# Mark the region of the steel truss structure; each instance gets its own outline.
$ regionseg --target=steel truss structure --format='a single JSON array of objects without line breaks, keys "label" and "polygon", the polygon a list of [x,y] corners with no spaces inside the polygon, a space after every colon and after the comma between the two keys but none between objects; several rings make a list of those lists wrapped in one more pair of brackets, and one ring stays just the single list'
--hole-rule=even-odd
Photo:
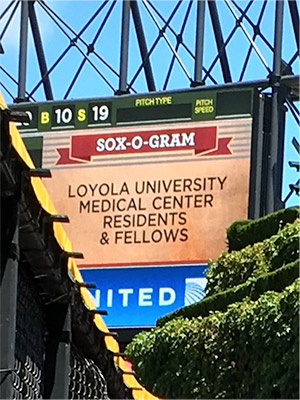
[{"label": "steel truss structure", "polygon": [[[2,90],[16,103],[30,101],[53,100],[112,95],[119,95],[171,90],[190,87],[192,91],[215,86],[232,87],[250,85],[259,88],[262,98],[262,130],[268,126],[263,133],[269,138],[265,157],[266,181],[262,183],[266,189],[266,198],[262,204],[260,199],[256,199],[256,217],[281,207],[282,166],[285,116],[287,110],[299,125],[299,111],[295,103],[299,98],[299,7],[296,0],[243,0],[178,0],[174,1],[152,0],[103,0],[87,2],[87,12],[78,19],[74,17],[79,2],[73,2],[74,13],[65,13],[60,1],[34,0],[7,0],[0,10],[0,60],[0,83]],[[11,50],[9,39],[19,29],[19,44]],[[299,179],[286,197],[284,204],[299,187]],[[55,29],[61,39],[51,43],[51,37]],[[299,151],[299,142],[294,137],[293,144]],[[291,166],[299,168],[299,164],[292,161]]]}]

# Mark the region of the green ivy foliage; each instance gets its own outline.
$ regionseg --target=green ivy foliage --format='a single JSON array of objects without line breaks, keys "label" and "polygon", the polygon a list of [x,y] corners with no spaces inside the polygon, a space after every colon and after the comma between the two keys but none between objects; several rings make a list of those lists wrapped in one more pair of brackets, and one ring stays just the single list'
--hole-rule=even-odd
[{"label": "green ivy foliage", "polygon": [[261,275],[257,278],[249,278],[246,282],[226,290],[204,298],[200,301],[176,310],[162,317],[157,320],[157,326],[162,326],[169,321],[180,316],[190,318],[201,316],[202,317],[208,316],[212,311],[226,311],[230,304],[241,301],[246,297],[248,297],[252,300],[257,300],[262,293],[272,290],[280,293],[287,286],[291,284],[299,275],[299,261],[297,260],[273,271]]},{"label": "green ivy foliage", "polygon": [[240,250],[245,247],[264,240],[274,235],[288,223],[294,222],[296,218],[299,218],[299,208],[294,207],[281,210],[256,220],[247,220],[235,221],[227,230],[228,250],[230,252],[234,250]]},{"label": "green ivy foliage", "polygon": [[162,327],[158,327],[149,332],[143,332],[136,336],[126,349],[126,356],[133,362],[137,375],[145,386],[159,396],[174,399],[184,398],[189,399],[228,398],[235,399],[239,398],[298,399],[299,391],[299,347],[299,279],[280,293],[270,291],[265,293],[255,302],[246,297],[242,302],[231,304],[225,312],[216,311],[205,317],[187,319],[182,317],[171,320]]},{"label": "green ivy foliage", "polygon": [[275,235],[268,239],[266,239],[262,242],[256,243],[252,246],[248,246],[239,251],[227,252],[223,252],[217,260],[210,262],[206,275],[207,279],[206,294],[210,296],[236,286],[245,282],[250,278],[255,278],[264,273],[274,271],[282,266],[298,259],[299,257],[299,218],[292,223],[287,225]]},{"label": "green ivy foliage", "polygon": [[[138,377],[147,388],[163,398],[244,398],[299,398],[299,278],[299,219],[295,220],[300,214],[297,208],[274,213],[257,221],[239,221],[230,227],[229,252],[221,254],[218,260],[210,262],[207,274],[208,281],[206,298],[199,302],[176,311],[160,319],[156,328],[149,332],[139,334],[126,349],[126,355],[134,364]],[[232,252],[234,240],[240,250]]]}]

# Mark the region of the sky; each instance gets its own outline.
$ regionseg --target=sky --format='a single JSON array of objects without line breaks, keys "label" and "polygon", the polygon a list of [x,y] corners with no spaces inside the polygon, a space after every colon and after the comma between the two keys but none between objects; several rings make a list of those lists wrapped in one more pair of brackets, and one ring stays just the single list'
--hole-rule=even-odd
[{"label": "sky", "polygon": [[[118,76],[120,65],[120,47],[122,12],[122,2],[118,0],[115,5],[110,1],[105,5],[103,1],[61,0],[46,0],[43,6],[36,2],[35,6],[47,64],[49,69],[63,53],[77,33],[82,29],[102,4],[103,8],[83,34],[69,50],[50,76],[53,87],[54,98],[58,100],[68,97],[74,99],[112,96],[118,88]],[[158,38],[158,31],[172,12],[178,1],[166,0],[147,1],[139,0],[138,3],[145,30],[145,37],[148,49],[158,40],[150,58],[157,90],[164,90],[168,71],[173,55],[172,51],[176,46],[176,38],[174,33],[182,33],[184,45],[180,45],[177,53],[180,61],[176,60],[169,80],[166,86],[167,90],[189,88],[194,72],[194,61],[192,56],[195,48],[196,13],[196,1],[193,2],[185,24],[185,19],[190,4],[188,0],[183,0],[165,33],[167,41],[163,37]],[[17,1],[4,13],[11,0],[0,0],[0,40],[5,52],[0,58],[0,89],[9,104],[17,95],[16,86],[12,79],[5,73],[4,69],[16,80],[18,75],[18,64],[20,32],[20,8],[19,6],[5,29]],[[243,81],[265,79],[273,63],[272,54],[265,38],[272,44],[274,36],[275,1],[268,1],[262,15],[263,1],[255,0],[246,15],[256,24],[261,17],[260,28],[264,38],[257,36],[255,43],[259,55],[252,50]],[[249,48],[249,41],[246,35],[254,35],[250,20],[243,18],[243,26],[237,28],[227,47],[228,55],[233,81],[240,81],[242,68]],[[298,161],[298,155],[291,143],[292,138],[298,135],[299,128],[294,117],[288,112],[284,155],[283,190],[283,200],[289,192],[289,184],[297,182],[298,176],[296,170],[289,167],[288,161]],[[137,78],[133,79],[140,66],[141,60],[132,18],[130,22],[129,43],[128,80],[133,81],[132,90],[138,93],[147,92],[144,74],[140,73]],[[246,8],[249,2],[245,0],[216,1],[225,42],[236,24],[234,14],[239,16],[242,10]],[[296,47],[288,6],[288,2],[284,0],[283,47],[283,59],[289,61],[295,53]],[[39,71],[31,31],[29,26],[27,69],[27,89],[30,94],[40,80]],[[204,41],[204,67],[209,69],[216,55],[216,46],[212,31],[212,24],[206,6]],[[69,92],[68,89],[87,51],[86,44],[93,43],[96,33],[109,11],[109,16],[94,46],[97,55],[91,54],[85,62],[78,78]],[[206,79],[206,85],[223,82],[220,64],[216,63],[212,69],[211,78]],[[36,102],[45,100],[42,87],[38,86],[33,95]],[[287,206],[298,204],[298,197],[294,194],[289,199]],[[293,72],[299,75],[299,59],[293,63]]]}]

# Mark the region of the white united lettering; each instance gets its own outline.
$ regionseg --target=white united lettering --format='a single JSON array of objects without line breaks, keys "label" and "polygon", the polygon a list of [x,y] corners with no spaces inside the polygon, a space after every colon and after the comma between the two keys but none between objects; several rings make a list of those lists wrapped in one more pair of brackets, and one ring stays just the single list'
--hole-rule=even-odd
[{"label": "white united lettering", "polygon": [[99,138],[96,143],[96,151],[100,153],[104,151],[110,152],[115,151],[125,151],[129,148],[136,150],[140,150],[143,146],[148,146],[152,149],[165,148],[188,147],[195,147],[195,132],[187,133],[183,132],[181,133],[163,134],[157,135],[155,134],[150,136],[148,141],[143,140],[142,136],[134,136],[129,142],[127,137],[117,137]]},{"label": "white united lettering", "polygon": [[[174,303],[176,299],[176,293],[174,289],[166,287],[162,287],[164,288],[160,288],[159,293],[159,305],[162,306],[166,306],[170,305]],[[170,297],[166,299],[166,295]]]},{"label": "white united lettering", "polygon": [[129,294],[133,294],[133,289],[120,289],[119,288],[118,293],[123,296],[122,299],[122,306],[124,307],[128,307],[128,300]]},{"label": "white united lettering", "polygon": [[[103,307],[113,307],[115,301],[121,298],[122,307],[126,307],[134,305],[134,300],[135,296],[130,296],[134,294],[134,288],[121,288],[117,290],[109,289],[106,292],[99,289],[96,289],[93,295],[95,303],[96,308]],[[170,287],[162,287],[158,289],[158,306],[167,306],[171,305],[175,302],[176,298],[176,293],[174,289]],[[138,307],[153,306],[154,300],[153,298],[154,290],[153,288],[138,288],[137,291],[137,303]]]}]

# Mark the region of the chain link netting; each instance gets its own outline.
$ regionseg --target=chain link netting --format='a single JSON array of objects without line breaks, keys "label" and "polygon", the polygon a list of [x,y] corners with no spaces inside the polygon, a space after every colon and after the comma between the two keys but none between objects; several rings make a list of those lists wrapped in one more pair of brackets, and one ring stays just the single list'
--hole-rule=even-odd
[{"label": "chain link netting", "polygon": [[99,367],[90,359],[85,358],[83,354],[74,346],[72,346],[71,355],[71,366],[69,376],[70,380],[69,387],[69,399],[99,399],[108,400],[107,385],[104,377]]},{"label": "chain link netting", "polygon": [[33,282],[25,273],[21,267],[18,279],[17,311],[16,328],[15,357],[15,367],[12,373],[13,399],[38,399],[43,398],[43,379],[44,367],[45,339],[46,329],[45,325],[43,304]]},{"label": "chain link netting", "polygon": [[[45,317],[45,310],[39,295],[35,287],[34,282],[23,270],[19,273],[18,286],[17,309],[15,353],[15,366],[11,376],[11,381],[13,389],[12,399],[43,399],[44,387],[43,381],[44,375],[45,343],[46,332]],[[99,399],[108,400],[107,385],[104,377],[100,369],[93,360],[85,358],[84,354],[72,344],[71,353],[69,380],[69,399]]]}]

